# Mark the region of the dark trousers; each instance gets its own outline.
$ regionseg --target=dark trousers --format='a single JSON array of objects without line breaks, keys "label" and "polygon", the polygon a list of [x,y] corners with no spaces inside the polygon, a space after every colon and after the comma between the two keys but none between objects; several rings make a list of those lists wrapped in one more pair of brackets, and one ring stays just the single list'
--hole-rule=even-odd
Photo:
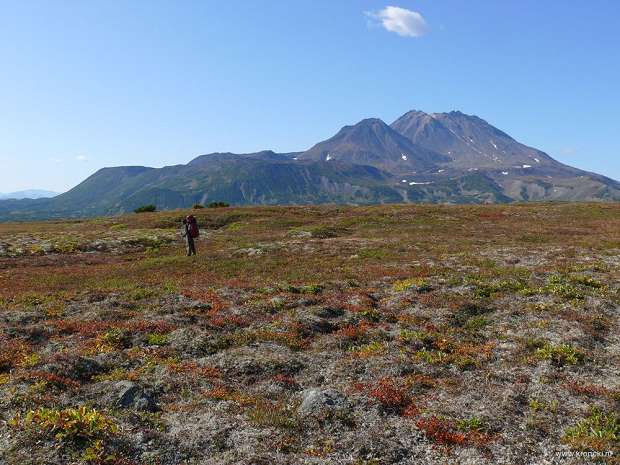
[{"label": "dark trousers", "polygon": [[189,233],[186,237],[187,243],[187,256],[196,255],[196,251],[195,247],[194,238],[189,235]]}]

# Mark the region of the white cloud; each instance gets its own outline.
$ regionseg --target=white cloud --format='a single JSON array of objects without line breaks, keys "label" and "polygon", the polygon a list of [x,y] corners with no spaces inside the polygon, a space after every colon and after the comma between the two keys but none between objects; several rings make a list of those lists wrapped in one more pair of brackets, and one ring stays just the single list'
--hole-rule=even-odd
[{"label": "white cloud", "polygon": [[388,6],[383,9],[375,12],[366,12],[365,14],[375,22],[383,27],[388,31],[393,32],[404,37],[420,37],[428,32],[428,26],[425,20],[421,14],[417,12],[403,8],[394,6]]},{"label": "white cloud", "polygon": [[76,155],[76,160],[79,161],[84,162],[89,160],[89,158],[87,156],[83,155],[78,155],[77,157]]}]

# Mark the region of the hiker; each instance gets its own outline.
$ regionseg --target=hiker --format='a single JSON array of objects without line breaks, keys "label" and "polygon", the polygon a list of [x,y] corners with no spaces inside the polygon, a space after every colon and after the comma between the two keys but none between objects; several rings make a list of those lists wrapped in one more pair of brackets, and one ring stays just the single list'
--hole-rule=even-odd
[{"label": "hiker", "polygon": [[199,236],[199,231],[197,221],[193,215],[189,215],[183,219],[183,231],[182,236],[186,238],[187,246],[187,256],[196,255],[196,251],[195,246],[194,239]]}]

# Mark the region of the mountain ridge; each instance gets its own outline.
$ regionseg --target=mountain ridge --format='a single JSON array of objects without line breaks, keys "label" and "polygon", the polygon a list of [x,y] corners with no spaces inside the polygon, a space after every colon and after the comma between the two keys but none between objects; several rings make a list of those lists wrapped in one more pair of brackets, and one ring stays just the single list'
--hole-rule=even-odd
[{"label": "mountain ridge", "polygon": [[160,209],[179,208],[212,201],[223,201],[237,205],[337,203],[360,204],[410,202],[474,203],[526,201],[620,201],[620,183],[604,176],[564,165],[542,151],[522,144],[481,118],[458,111],[430,114],[412,109],[389,125],[377,118],[368,118],[342,128],[333,136],[301,152],[279,153],[269,150],[243,154],[217,152],[198,156],[187,163],[159,168],[128,166],[102,168],[66,193],[47,199],[0,200],[0,220],[57,218],[110,215],[128,212],[144,204],[153,203]]}]

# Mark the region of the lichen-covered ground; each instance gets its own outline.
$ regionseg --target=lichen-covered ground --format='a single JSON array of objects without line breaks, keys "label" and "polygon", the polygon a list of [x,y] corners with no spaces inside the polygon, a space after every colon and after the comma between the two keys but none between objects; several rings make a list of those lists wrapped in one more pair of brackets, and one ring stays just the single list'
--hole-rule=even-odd
[{"label": "lichen-covered ground", "polygon": [[0,225],[0,464],[319,464],[519,464],[620,463],[620,204],[530,204],[485,206],[266,207],[195,210],[202,228],[197,257],[187,258],[176,228],[185,212],[166,212],[84,221]]}]

